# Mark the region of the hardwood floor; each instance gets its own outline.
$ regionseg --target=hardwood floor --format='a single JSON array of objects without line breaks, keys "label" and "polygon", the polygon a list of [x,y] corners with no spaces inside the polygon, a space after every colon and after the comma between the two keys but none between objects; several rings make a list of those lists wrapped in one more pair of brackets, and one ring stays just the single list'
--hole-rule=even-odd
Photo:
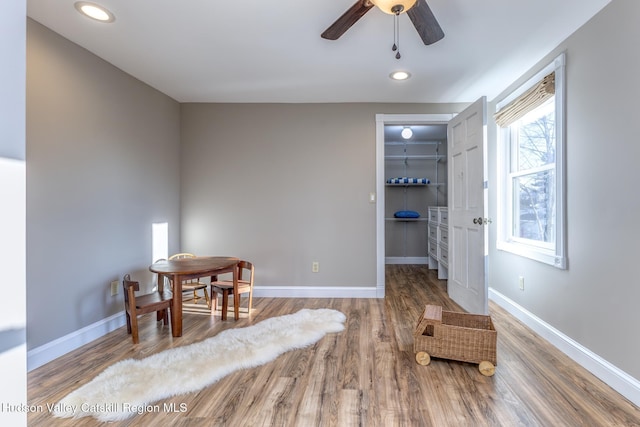
[{"label": "hardwood floor", "polygon": [[169,348],[185,345],[215,335],[224,329],[247,326],[266,318],[294,312],[302,308],[331,308],[340,310],[347,315],[346,329],[341,333],[328,335],[309,348],[291,351],[260,367],[234,373],[200,392],[175,397],[155,403],[173,405],[178,412],[163,411],[144,413],[110,426],[143,426],[160,425],[185,426],[515,426],[640,426],[640,409],[558,351],[492,302],[489,309],[498,334],[498,363],[494,377],[483,377],[475,365],[434,358],[429,366],[417,365],[413,351],[413,329],[426,303],[441,305],[448,310],[461,310],[446,296],[446,282],[437,280],[435,272],[421,266],[387,265],[387,297],[383,299],[309,299],[255,298],[252,316],[222,322],[219,317],[185,312],[183,337],[175,338],[150,315],[141,318],[140,344],[134,346],[124,327],[27,374],[29,405],[43,405],[45,411],[28,414],[29,426],[95,426],[103,424],[91,418],[59,419],[49,416],[45,405],[53,404],[115,362],[127,358],[141,358]]}]

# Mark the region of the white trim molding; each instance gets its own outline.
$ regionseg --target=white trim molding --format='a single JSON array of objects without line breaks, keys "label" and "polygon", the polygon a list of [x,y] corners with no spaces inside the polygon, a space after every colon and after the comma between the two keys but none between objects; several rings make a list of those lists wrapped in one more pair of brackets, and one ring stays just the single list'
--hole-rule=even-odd
[{"label": "white trim molding", "polygon": [[[526,82],[504,99],[496,103],[496,112],[524,93],[551,72],[555,72],[555,161],[549,171],[553,171],[555,183],[555,211],[554,215],[555,235],[552,243],[547,244],[537,241],[529,241],[513,235],[515,218],[513,210],[514,200],[512,179],[514,175],[511,164],[514,155],[511,151],[514,137],[510,127],[498,128],[498,152],[497,156],[498,172],[497,188],[498,200],[497,236],[496,249],[505,251],[562,269],[567,269],[566,236],[566,220],[565,149],[565,129],[566,107],[565,96],[566,78],[565,74],[566,60],[563,52]],[[527,169],[526,173],[531,173],[533,169]]]},{"label": "white trim molding", "polygon": [[94,323],[57,339],[41,346],[35,348],[27,352],[27,370],[28,372],[101,337],[125,325],[125,319],[124,310],[107,318]]},{"label": "white trim molding", "polygon": [[377,298],[385,298],[385,164],[384,159],[385,147],[384,126],[388,124],[447,124],[457,113],[443,113],[441,114],[375,114],[376,126],[376,190],[377,194],[376,217],[376,247],[377,269],[376,280]]},{"label": "white trim molding", "polygon": [[512,300],[493,289],[489,287],[489,298],[553,345],[572,359],[636,405],[640,407],[640,381],[615,366],[542,320]]},{"label": "white trim molding", "polygon": [[286,298],[373,298],[377,298],[377,287],[373,286],[365,287],[321,287],[315,286],[311,287],[297,286],[255,286],[253,295],[257,297]]}]

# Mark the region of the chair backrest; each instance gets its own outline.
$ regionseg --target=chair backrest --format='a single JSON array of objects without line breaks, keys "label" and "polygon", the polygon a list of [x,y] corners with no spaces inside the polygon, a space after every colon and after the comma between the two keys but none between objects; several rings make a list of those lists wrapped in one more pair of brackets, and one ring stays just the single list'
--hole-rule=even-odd
[{"label": "chair backrest", "polygon": [[130,299],[133,299],[135,302],[135,291],[139,291],[140,287],[139,282],[130,280],[130,274],[126,274],[123,279],[124,301],[126,307],[128,308]]},{"label": "chair backrest", "polygon": [[[254,267],[252,263],[248,261],[242,260],[238,263],[238,280],[246,280],[252,286],[253,286],[254,274]],[[248,272],[249,276],[248,278],[245,278],[243,274],[244,270]]]},{"label": "chair backrest", "polygon": [[[163,290],[165,289],[164,286],[167,286],[168,284],[169,288],[167,288],[172,290],[172,286],[171,282],[167,277],[163,276],[163,281],[162,286],[163,284]],[[155,263],[168,260],[165,258],[160,258],[155,261]],[[160,284],[158,281],[160,277],[160,275],[156,274],[157,279],[156,279],[158,287]]]},{"label": "chair backrest", "polygon": [[171,255],[169,258],[169,260],[179,259],[186,258],[194,258],[195,256],[194,254],[190,253],[176,253],[178,254]]}]

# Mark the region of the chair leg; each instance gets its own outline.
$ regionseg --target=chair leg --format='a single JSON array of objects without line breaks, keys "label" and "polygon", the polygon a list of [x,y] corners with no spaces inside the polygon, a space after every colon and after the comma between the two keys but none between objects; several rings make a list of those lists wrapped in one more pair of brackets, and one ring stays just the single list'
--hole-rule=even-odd
[{"label": "chair leg", "polygon": [[251,288],[249,294],[248,311],[250,313],[251,313],[252,307],[252,300],[253,288]]},{"label": "chair leg", "polygon": [[237,304],[239,308],[241,304],[241,294],[238,295],[238,300],[236,301],[234,297],[234,310],[236,305]]},{"label": "chair leg", "polygon": [[207,303],[208,308],[212,311],[212,303],[208,293],[205,287],[203,290],[203,291],[206,303]]},{"label": "chair leg", "polygon": [[127,312],[125,312],[126,317],[127,329],[127,333],[130,334],[132,333],[131,319],[129,313]]},{"label": "chair leg", "polygon": [[131,323],[132,335],[133,343],[138,345],[139,341],[138,327],[137,316],[135,315],[131,315]]},{"label": "chair leg", "polygon": [[214,291],[213,287],[211,287],[211,312],[213,315],[213,312],[217,310],[217,292]]},{"label": "chair leg", "polygon": [[168,317],[168,309],[162,309],[157,312],[158,321],[160,321],[161,320],[165,326],[169,324]]}]

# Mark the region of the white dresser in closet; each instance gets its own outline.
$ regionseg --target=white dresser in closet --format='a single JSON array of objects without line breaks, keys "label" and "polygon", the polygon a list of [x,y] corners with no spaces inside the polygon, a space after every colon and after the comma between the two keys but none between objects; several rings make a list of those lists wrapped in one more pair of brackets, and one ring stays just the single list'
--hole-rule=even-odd
[{"label": "white dresser in closet", "polygon": [[428,206],[428,263],[430,269],[438,269],[438,279],[448,279],[448,241],[449,237],[448,230],[448,208],[441,206]]}]

